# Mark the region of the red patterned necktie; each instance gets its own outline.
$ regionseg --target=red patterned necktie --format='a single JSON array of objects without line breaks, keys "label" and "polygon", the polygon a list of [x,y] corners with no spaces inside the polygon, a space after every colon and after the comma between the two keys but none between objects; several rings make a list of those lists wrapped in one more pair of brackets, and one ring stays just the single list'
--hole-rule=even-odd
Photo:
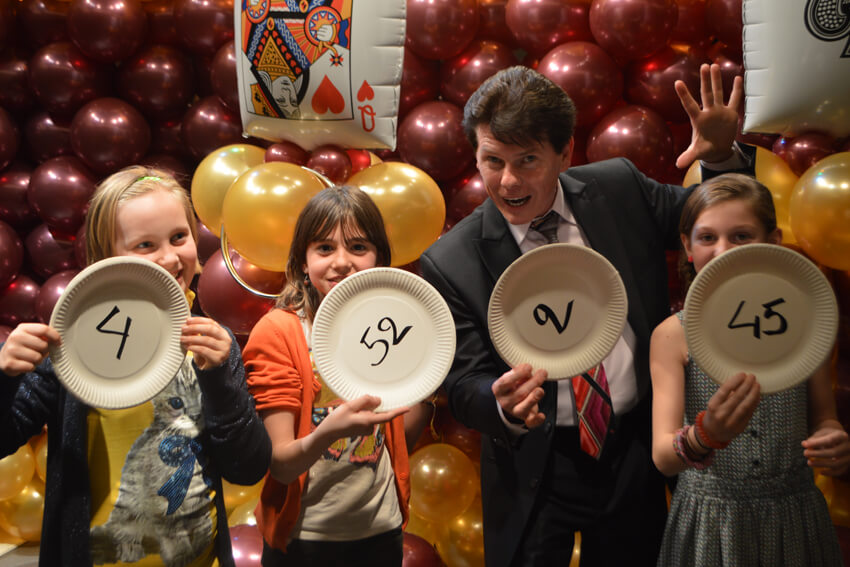
[{"label": "red patterned necktie", "polygon": [[571,378],[572,386],[574,391],[580,438],[580,445],[583,451],[596,459],[600,458],[613,413],[607,378],[603,365],[599,365],[584,374]]}]

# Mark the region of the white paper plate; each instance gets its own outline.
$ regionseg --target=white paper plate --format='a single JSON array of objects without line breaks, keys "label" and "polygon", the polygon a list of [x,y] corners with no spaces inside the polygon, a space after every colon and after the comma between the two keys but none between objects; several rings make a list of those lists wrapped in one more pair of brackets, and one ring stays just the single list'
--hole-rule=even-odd
[{"label": "white paper plate", "polygon": [[721,383],[734,374],[742,371],[755,374],[763,393],[777,392],[791,387],[808,378],[827,358],[835,341],[838,325],[837,303],[829,282],[813,263],[800,254],[782,246],[767,244],[752,244],[732,249],[709,262],[699,273],[689,289],[684,306],[684,329],[689,351],[695,362],[716,382]]},{"label": "white paper plate", "polygon": [[314,361],[323,381],[342,399],[349,400],[368,394],[381,397],[380,411],[411,405],[426,399],[439,387],[450,369],[455,351],[455,328],[449,308],[439,293],[423,279],[409,272],[394,268],[374,268],[352,274],[332,289],[321,303],[313,323],[312,342]]},{"label": "white paper plate", "polygon": [[534,369],[546,369],[551,380],[569,378],[590,370],[605,358],[617,342],[625,326],[628,311],[626,291],[618,272],[608,260],[590,248],[569,244],[549,244],[535,249],[519,257],[501,275],[491,295],[488,308],[488,326],[491,339],[501,358],[511,367],[528,362]]},{"label": "white paper plate", "polygon": [[62,345],[51,349],[50,355],[58,378],[69,391],[85,403],[93,407],[112,409],[134,406],[149,400],[163,389],[177,373],[185,357],[180,344],[181,328],[189,316],[189,306],[177,281],[164,269],[150,261],[131,257],[115,257],[100,261],[84,269],[71,280],[55,305],[49,324],[62,335]]}]

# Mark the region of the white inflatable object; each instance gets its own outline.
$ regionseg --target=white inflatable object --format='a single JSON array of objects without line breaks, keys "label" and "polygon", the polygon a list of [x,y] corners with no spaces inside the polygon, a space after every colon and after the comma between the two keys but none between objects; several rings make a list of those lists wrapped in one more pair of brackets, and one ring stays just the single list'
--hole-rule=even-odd
[{"label": "white inflatable object", "polygon": [[237,49],[237,72],[242,123],[244,134],[274,141],[292,141],[308,151],[324,143],[353,148],[395,149],[400,85],[402,71],[406,2],[402,0],[243,0],[234,4],[235,42]]},{"label": "white inflatable object", "polygon": [[850,134],[850,0],[743,0],[743,44],[745,77],[746,109],[743,128],[746,132],[776,133],[791,136],[815,129],[839,138]]}]

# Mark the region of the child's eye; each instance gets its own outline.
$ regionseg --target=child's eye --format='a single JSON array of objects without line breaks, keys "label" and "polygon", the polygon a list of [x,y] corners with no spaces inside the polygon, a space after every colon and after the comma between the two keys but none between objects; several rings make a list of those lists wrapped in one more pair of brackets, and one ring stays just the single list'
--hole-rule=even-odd
[{"label": "child's eye", "polygon": [[755,238],[749,233],[739,233],[735,235],[734,236],[734,240],[737,242],[748,242],[753,240]]},{"label": "child's eye", "polygon": [[142,250],[152,248],[153,244],[149,241],[145,241],[137,244],[134,248]]},{"label": "child's eye", "polygon": [[350,246],[353,251],[362,253],[368,251],[368,247],[366,244],[362,243],[354,243]]},{"label": "child's eye", "polygon": [[709,243],[714,241],[715,239],[714,235],[708,234],[703,234],[698,236],[697,240],[700,242],[705,243]]},{"label": "child's eye", "polygon": [[186,232],[181,232],[173,235],[171,239],[173,244],[174,243],[185,241],[188,236]]},{"label": "child's eye", "polygon": [[333,247],[328,244],[324,243],[322,244],[317,244],[316,246],[316,250],[321,253],[328,253],[332,251]]}]

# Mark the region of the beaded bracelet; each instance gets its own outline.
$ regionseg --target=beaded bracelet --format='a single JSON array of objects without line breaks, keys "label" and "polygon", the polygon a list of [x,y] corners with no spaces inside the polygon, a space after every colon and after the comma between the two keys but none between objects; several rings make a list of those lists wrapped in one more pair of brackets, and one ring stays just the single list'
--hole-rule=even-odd
[{"label": "beaded bracelet", "polygon": [[729,445],[729,441],[721,442],[711,439],[705,431],[703,425],[703,421],[706,413],[704,409],[698,413],[695,420],[695,430],[698,441],[707,448],[716,449],[721,449],[725,448]]},{"label": "beaded bracelet", "polygon": [[698,456],[694,454],[688,443],[687,438],[688,431],[692,427],[688,425],[676,431],[673,440],[674,451],[685,464],[698,470],[703,470],[712,464],[714,459],[715,454],[713,450],[702,456]]}]

